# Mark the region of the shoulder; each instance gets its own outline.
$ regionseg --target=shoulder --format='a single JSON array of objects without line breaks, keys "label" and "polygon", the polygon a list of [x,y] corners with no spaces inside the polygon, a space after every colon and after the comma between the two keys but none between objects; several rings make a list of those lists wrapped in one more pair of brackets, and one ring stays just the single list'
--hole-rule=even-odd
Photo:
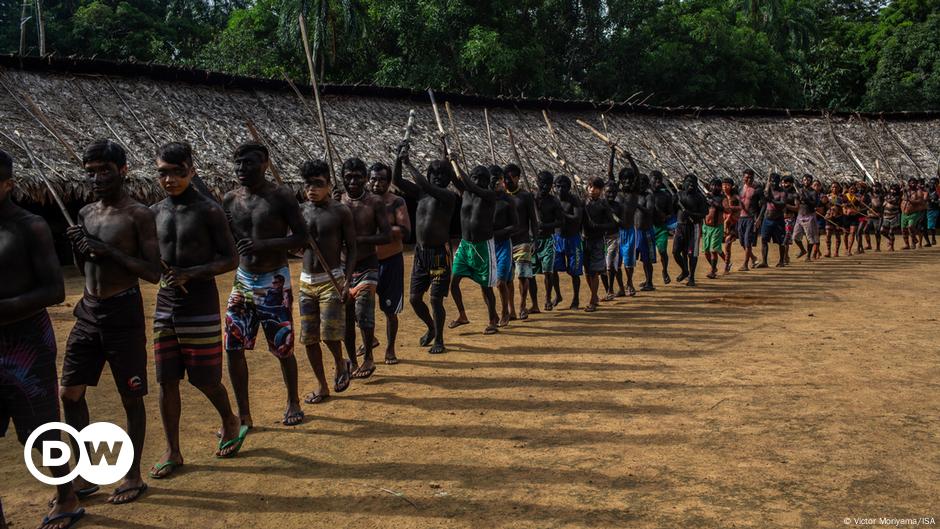
[{"label": "shoulder", "polygon": [[153,219],[155,216],[155,212],[149,207],[139,202],[133,200],[128,204],[126,205],[124,209],[137,220],[144,220]]}]

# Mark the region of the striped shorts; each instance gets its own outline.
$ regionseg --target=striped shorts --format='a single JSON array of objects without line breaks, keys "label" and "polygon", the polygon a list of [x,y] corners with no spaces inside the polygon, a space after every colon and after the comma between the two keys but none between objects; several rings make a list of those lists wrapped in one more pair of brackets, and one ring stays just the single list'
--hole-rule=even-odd
[{"label": "striped shorts", "polygon": [[172,287],[163,287],[158,291],[153,328],[153,337],[157,383],[183,379],[184,374],[188,374],[189,382],[195,386],[210,386],[222,382],[222,337],[219,295],[214,280],[187,282],[188,295]]}]

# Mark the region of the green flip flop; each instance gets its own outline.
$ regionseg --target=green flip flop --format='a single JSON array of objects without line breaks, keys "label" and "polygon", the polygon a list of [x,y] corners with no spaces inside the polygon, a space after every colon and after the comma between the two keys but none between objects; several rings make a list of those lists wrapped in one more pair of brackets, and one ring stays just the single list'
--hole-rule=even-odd
[{"label": "green flip flop", "polygon": [[[169,477],[180,467],[184,464],[169,460],[162,463],[154,464],[149,473],[149,477],[156,479],[164,479]],[[162,471],[166,470],[166,472]]]},{"label": "green flip flop", "polygon": [[[225,442],[219,440],[218,451],[215,457],[220,458],[232,458],[236,456],[240,450],[248,433],[249,427],[243,424],[239,429],[239,433],[237,437]],[[219,455],[224,450],[235,446],[234,450],[226,455]]]}]

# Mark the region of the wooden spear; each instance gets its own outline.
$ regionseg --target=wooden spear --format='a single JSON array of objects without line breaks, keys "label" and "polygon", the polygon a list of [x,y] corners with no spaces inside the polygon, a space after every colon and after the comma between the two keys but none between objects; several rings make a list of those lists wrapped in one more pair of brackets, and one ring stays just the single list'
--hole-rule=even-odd
[{"label": "wooden spear", "polygon": [[455,173],[455,177],[462,180],[461,174],[460,170],[452,156],[447,141],[447,137],[440,115],[438,106],[432,89],[428,88],[428,92],[436,122],[440,134],[446,156],[450,161],[452,167]]},{"label": "wooden spear", "polygon": [[522,164],[516,145],[511,127],[507,127],[508,135],[509,139],[515,162],[519,166],[523,182],[525,184],[527,191],[531,192],[531,188],[529,183],[527,174]]},{"label": "wooden spear", "polygon": [[309,45],[304,15],[299,15],[299,22],[309,73],[312,88],[315,98],[316,109],[321,133],[323,137],[325,148],[327,152],[328,164],[330,169],[330,173],[335,185],[337,184],[337,178],[335,172],[332,147],[328,133],[320,99],[318,84],[315,74],[313,60]]},{"label": "wooden spear", "polygon": [[550,119],[547,110],[543,109],[542,113],[549,132],[550,138],[555,146],[555,151],[549,148],[549,153],[558,160],[561,166],[567,170],[570,165],[573,178],[580,185],[577,189],[582,198],[587,185],[580,176],[577,168],[567,160]]},{"label": "wooden spear", "polygon": [[447,114],[450,127],[455,143],[463,165],[467,167],[467,160],[460,139],[460,135],[456,125],[456,121],[453,117],[449,101],[445,101],[444,106]]},{"label": "wooden spear", "polygon": [[495,166],[498,164],[494,147],[489,116],[488,109],[484,107],[484,114],[486,131],[489,148],[491,155],[492,162]]}]

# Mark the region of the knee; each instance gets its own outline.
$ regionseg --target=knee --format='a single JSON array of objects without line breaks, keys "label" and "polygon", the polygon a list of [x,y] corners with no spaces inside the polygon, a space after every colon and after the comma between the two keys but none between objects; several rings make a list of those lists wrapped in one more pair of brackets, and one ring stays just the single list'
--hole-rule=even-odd
[{"label": "knee", "polygon": [[411,294],[409,298],[409,303],[413,308],[417,308],[423,304],[423,296],[415,294]]},{"label": "knee", "polygon": [[144,410],[144,404],[142,396],[130,396],[122,395],[121,398],[122,404],[126,412],[128,412]]}]

